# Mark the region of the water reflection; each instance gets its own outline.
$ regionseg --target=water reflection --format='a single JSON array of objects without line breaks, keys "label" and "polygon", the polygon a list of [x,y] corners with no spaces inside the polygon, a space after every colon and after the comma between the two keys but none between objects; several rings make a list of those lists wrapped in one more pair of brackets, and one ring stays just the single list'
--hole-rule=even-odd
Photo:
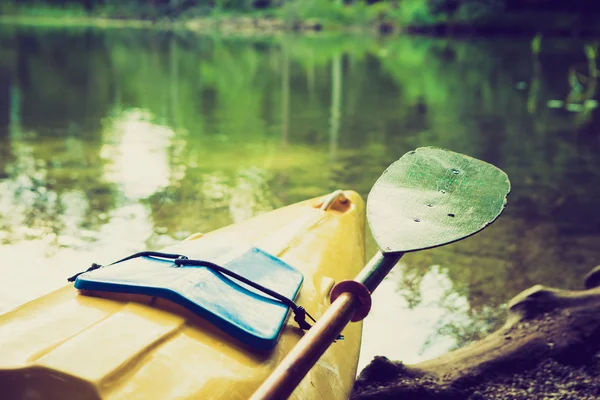
[{"label": "water reflection", "polygon": [[100,153],[104,166],[104,180],[118,185],[119,190],[127,199],[138,200],[149,196],[169,184],[171,174],[168,155],[164,150],[169,148],[174,132],[169,127],[157,125],[152,122],[153,116],[149,113],[139,109],[129,109],[123,111],[118,115],[108,120],[104,127],[102,139],[103,143]]},{"label": "water reflection", "polygon": [[[140,249],[166,246],[196,231],[206,231],[342,187],[356,190],[365,196],[383,169],[405,152],[422,145],[437,145],[485,159],[503,168],[514,182],[508,210],[496,224],[473,238],[447,247],[408,255],[375,296],[375,310],[366,324],[362,366],[376,353],[410,362],[439,353],[477,338],[500,324],[506,299],[534,283],[578,288],[583,273],[600,262],[598,198],[600,194],[600,138],[595,83],[595,43],[543,40],[540,51],[532,53],[530,40],[453,42],[403,38],[383,42],[363,37],[292,37],[273,39],[210,38],[160,32],[118,31],[4,30],[0,32],[0,227],[2,284],[0,309],[5,309],[59,285],[70,274],[94,261],[107,262]],[[373,254],[376,246],[369,237],[368,252]],[[401,334],[402,341],[385,341]]]},{"label": "water reflection", "polygon": [[[361,351],[359,369],[364,368],[374,356],[381,355],[410,364],[439,355],[458,345],[457,334],[444,328],[469,325],[472,321],[468,316],[469,306],[468,299],[454,290],[452,280],[437,266],[433,266],[415,282],[407,265],[401,262],[377,290],[373,296],[373,301],[377,305],[369,316],[369,320],[364,327],[365,338]],[[398,282],[409,283],[412,287],[411,296],[397,295],[403,291],[403,285],[399,287]],[[378,338],[375,340],[367,340],[370,338]]]}]

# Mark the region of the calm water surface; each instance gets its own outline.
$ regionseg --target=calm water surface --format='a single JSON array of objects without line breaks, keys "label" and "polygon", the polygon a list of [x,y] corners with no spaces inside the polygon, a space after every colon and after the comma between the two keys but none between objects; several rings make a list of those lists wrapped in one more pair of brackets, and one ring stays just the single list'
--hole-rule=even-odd
[{"label": "calm water surface", "polygon": [[[142,31],[31,30],[3,27],[0,34],[0,310],[5,310],[65,283],[63,278],[95,261],[107,262],[136,251],[167,246],[197,231],[206,232],[278,207],[341,188],[358,190],[364,197],[385,167],[406,152],[420,146],[435,145],[471,155],[498,165],[508,173],[514,186],[506,213],[491,227],[471,239],[439,249],[407,255],[374,296],[375,307],[365,324],[361,368],[377,353],[409,363],[431,357],[480,337],[502,323],[507,299],[535,283],[573,288],[581,287],[582,275],[600,262],[600,115],[596,107],[596,43],[543,39],[541,54],[531,55],[531,40],[455,41],[404,38],[382,41],[360,37],[288,37],[273,39],[220,38]],[[376,251],[372,239],[368,239],[369,256]]]}]

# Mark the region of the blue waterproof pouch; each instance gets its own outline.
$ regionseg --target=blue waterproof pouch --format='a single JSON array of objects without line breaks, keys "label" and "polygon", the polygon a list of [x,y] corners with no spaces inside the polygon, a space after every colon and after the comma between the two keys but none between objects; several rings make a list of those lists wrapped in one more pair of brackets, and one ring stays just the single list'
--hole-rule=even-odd
[{"label": "blue waterproof pouch", "polygon": [[[251,347],[262,350],[270,350],[276,345],[290,308],[281,302],[245,284],[208,267],[183,265],[178,268],[173,261],[162,258],[144,256],[135,258],[79,275],[75,281],[75,288],[82,290],[117,292],[152,296],[167,299],[188,309],[207,320],[231,336]],[[223,267],[278,293],[292,300],[296,298],[302,284],[303,276],[299,271],[281,260],[257,248],[251,248],[246,252],[223,265]]]}]

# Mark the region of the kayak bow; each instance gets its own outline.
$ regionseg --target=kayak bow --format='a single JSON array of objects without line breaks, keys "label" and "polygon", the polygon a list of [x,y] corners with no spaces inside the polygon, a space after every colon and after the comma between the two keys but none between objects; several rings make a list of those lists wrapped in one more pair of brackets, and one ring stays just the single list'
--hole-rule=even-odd
[{"label": "kayak bow", "polygon": [[[188,309],[170,300],[132,293],[113,293],[102,291],[79,291],[70,284],[0,316],[0,384],[3,398],[20,399],[84,399],[157,398],[248,399],[304,334],[291,318],[287,319],[272,351],[258,350],[243,342],[243,336],[234,337]],[[365,263],[364,234],[365,206],[358,193],[346,191],[343,197],[327,196],[298,203],[204,235],[196,235],[165,251],[198,257],[224,248],[228,250],[214,256],[214,261],[224,264],[250,246],[277,257],[303,274],[303,284],[296,302],[318,319],[329,306],[329,292],[336,282],[352,279]],[[344,340],[332,345],[291,396],[300,399],[343,399],[349,396],[356,372],[362,327],[360,322],[344,329]],[[227,298],[214,297],[214,307],[228,307]],[[120,266],[116,264],[100,271],[116,271]]]}]

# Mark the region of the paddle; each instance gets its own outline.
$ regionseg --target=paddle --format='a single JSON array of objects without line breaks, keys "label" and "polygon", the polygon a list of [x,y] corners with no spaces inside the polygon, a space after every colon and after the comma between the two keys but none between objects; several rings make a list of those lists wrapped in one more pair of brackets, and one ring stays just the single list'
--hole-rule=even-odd
[{"label": "paddle", "polygon": [[315,324],[288,354],[276,369],[252,396],[251,400],[287,398],[307,373],[350,321],[359,321],[365,317],[370,307],[370,295],[405,253],[440,246],[460,240],[479,232],[494,221],[504,209],[511,184],[506,174],[495,166],[467,156],[438,148],[426,147],[409,152],[387,168],[372,188],[367,201],[367,217],[371,230],[380,250],[353,281],[344,281],[335,286],[331,294],[332,304]]}]

